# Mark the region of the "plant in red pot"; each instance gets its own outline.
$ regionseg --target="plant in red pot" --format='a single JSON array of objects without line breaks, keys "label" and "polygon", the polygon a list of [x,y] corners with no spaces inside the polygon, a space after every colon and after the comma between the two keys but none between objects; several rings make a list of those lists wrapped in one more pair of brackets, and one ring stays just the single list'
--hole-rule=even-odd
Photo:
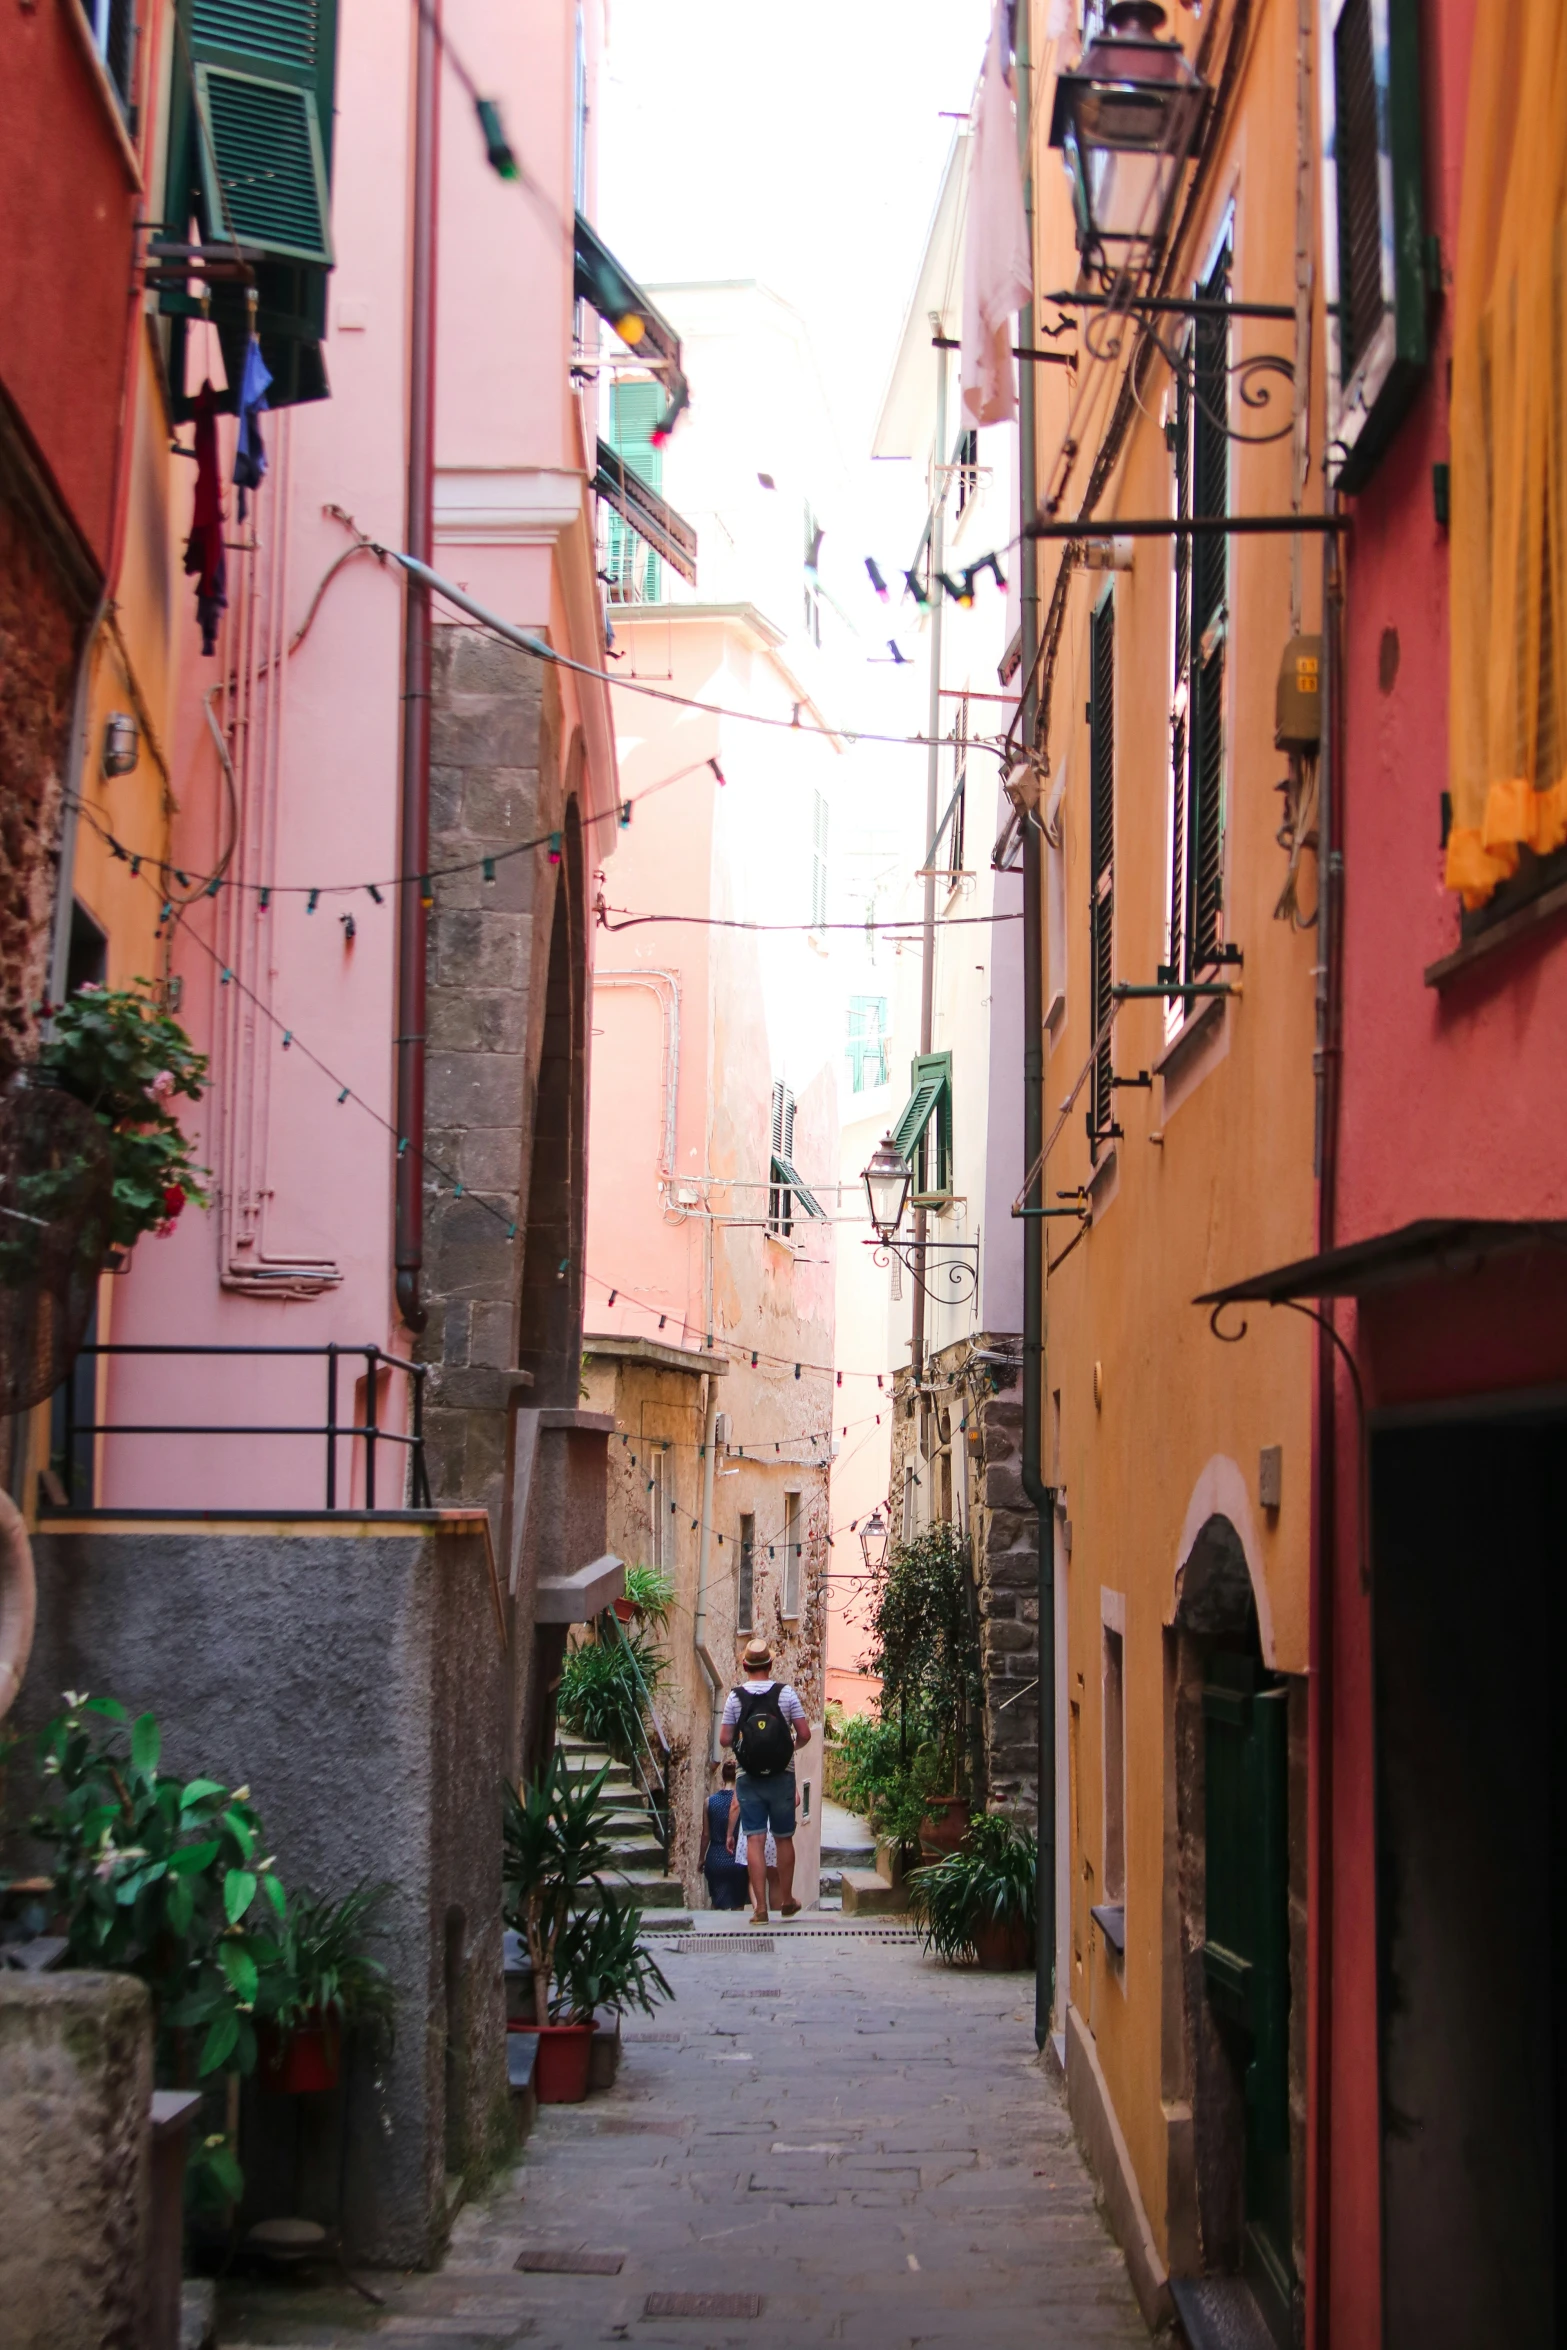
[{"label": "plant in red pot", "polygon": [[674,1997],[670,1986],[641,1937],[643,1910],[634,1900],[602,1885],[596,1903],[572,1911],[556,1945],[555,1989],[550,2008],[557,2024],[588,2033],[570,2042],[573,2080],[580,2061],[584,2087],[574,2097],[585,2093],[592,2033],[602,2016],[619,2018],[629,2007],[651,2015],[659,1999]]},{"label": "plant in red pot", "polygon": [[947,1964],[976,1962],[989,1971],[1017,1971],[1032,1964],[1036,1910],[1037,1838],[1002,1814],[980,1814],[970,1822],[967,1847],[915,1872],[908,1881],[910,1910],[925,1945]]},{"label": "plant in red pot", "polygon": [[390,2043],[395,1995],[386,1967],[364,1947],[376,1912],[392,1889],[389,1884],[362,1882],[336,1900],[308,1893],[295,1893],[273,1936],[275,1956],[262,1971],[258,1995],[259,2078],[266,2087],[287,2094],[305,2094],[335,2089],[340,2077],[344,2032],[357,2026]]},{"label": "plant in red pot", "polygon": [[603,1797],[604,1770],[589,1777],[574,1777],[558,1749],[538,1782],[504,1789],[503,1918],[524,1937],[533,1973],[535,2021],[508,2026],[539,2036],[534,2085],[540,2103],[579,2102],[585,2097],[593,2023],[561,2015],[562,1998],[552,1995],[558,1960],[574,1916],[603,1898],[602,1873],[614,1865],[610,1811]]}]

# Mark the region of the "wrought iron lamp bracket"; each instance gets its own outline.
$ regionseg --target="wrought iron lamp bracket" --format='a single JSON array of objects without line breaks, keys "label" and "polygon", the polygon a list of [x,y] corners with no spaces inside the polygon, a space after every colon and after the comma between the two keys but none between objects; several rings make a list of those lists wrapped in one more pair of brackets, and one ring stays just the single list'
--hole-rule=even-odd
[{"label": "wrought iron lamp bracket", "polygon": [[[878,1267],[887,1268],[895,1258],[932,1303],[966,1304],[977,1295],[979,1243],[928,1239],[922,1242],[885,1236],[866,1242]],[[937,1277],[945,1273],[945,1286],[934,1287],[925,1276],[927,1270]],[[932,1266],[930,1259],[943,1260]]]}]

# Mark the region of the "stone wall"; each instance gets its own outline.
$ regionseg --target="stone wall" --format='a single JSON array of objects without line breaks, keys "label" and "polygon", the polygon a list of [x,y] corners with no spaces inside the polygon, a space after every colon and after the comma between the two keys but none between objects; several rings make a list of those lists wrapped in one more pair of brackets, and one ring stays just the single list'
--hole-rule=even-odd
[{"label": "stone wall", "polygon": [[922,1414],[907,1369],[895,1379],[890,1483],[892,1540],[904,1538],[905,1470],[915,1470],[918,1525],[947,1517],[967,1525],[976,1580],[984,1687],[987,1804],[1035,1825],[1038,1788],[1038,1520],[1023,1491],[1020,1343],[1014,1335],[983,1333],[930,1358]]},{"label": "stone wall", "polygon": [[77,654],[94,595],[94,581],[67,522],[0,402],[0,1061],[28,1060],[37,1044],[37,1005],[46,997],[66,757]]},{"label": "stone wall", "polygon": [[35,1535],[40,1601],[35,1649],[13,1722],[24,1737],[48,1717],[65,1687],[111,1693],[160,1717],[165,1768],[250,1784],[285,1886],[339,1895],[361,1880],[389,1883],[377,1953],[390,1968],[398,2002],[392,2051],[351,2050],[346,2086],[299,2138],[298,2102],[248,2090],[241,2143],[249,2191],[245,2221],[287,2210],[336,2224],[338,2127],[348,2129],[344,2231],[353,2257],[400,2266],[431,2262],[444,2239],[446,2172],[482,2169],[499,2152],[507,2117],[499,1912],[504,1664],[484,1529],[471,1519],[380,1521],[351,1530],[317,1519],[283,1532],[217,1524],[155,1532],[125,1528]]},{"label": "stone wall", "polygon": [[0,2334],[9,2350],[140,2350],[143,2343],[150,2188],[151,2002],[145,1986],[129,1976],[81,1972],[39,1976],[0,1975],[0,2314]]}]

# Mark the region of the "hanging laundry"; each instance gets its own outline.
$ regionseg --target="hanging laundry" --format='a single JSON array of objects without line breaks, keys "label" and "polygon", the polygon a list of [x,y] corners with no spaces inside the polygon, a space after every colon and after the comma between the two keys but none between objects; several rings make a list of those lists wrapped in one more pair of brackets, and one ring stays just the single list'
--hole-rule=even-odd
[{"label": "hanging laundry", "polygon": [[197,614],[205,656],[215,654],[219,619],[227,604],[221,485],[217,448],[216,399],[210,381],[205,381],[197,400],[195,415],[195,446],[197,472],[192,524],[185,553],[185,572],[197,578]]},{"label": "hanging laundry", "polygon": [[259,338],[252,331],[245,360],[238,405],[239,425],[233,477],[238,490],[238,518],[244,522],[248,512],[247,493],[259,489],[269,463],[261,436],[260,416],[268,407],[266,395],[273,379],[263,357]]},{"label": "hanging laundry", "polygon": [[966,417],[978,425],[1009,421],[1016,413],[1015,375],[1011,354],[1013,314],[1032,298],[1032,273],[1027,220],[1024,209],[1017,125],[1008,69],[1006,0],[995,0],[984,71],[973,113],[964,272],[961,372],[962,406]]}]

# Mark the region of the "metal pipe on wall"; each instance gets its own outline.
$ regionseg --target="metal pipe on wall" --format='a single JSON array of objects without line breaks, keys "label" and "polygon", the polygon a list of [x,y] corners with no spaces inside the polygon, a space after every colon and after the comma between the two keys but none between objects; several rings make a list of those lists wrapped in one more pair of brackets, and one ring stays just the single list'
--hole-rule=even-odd
[{"label": "metal pipe on wall", "polygon": [[719,1415],[717,1377],[709,1372],[707,1406],[705,1417],[703,1469],[697,1591],[693,1616],[693,1648],[708,1685],[711,1717],[708,1744],[708,1760],[716,1745],[714,1729],[724,1683],[709,1649],[706,1630],[707,1594],[713,1508],[717,1419]]},{"label": "metal pipe on wall", "polygon": [[[423,1155],[426,1063],[427,925],[423,879],[428,865],[432,666],[431,589],[411,570],[406,574],[400,844],[401,873],[397,1010],[395,1281],[398,1310],[408,1329],[421,1332],[428,1318],[419,1292],[423,1258]],[[433,561],[433,521],[441,0],[418,9],[414,101],[415,134],[411,272],[407,546],[413,558],[427,566]]]},{"label": "metal pipe on wall", "polygon": [[[1042,1481],[1045,1220],[1034,1213],[1024,1219],[1021,1475],[1024,1491],[1037,1519],[1038,1692],[1035,2040],[1041,2050],[1049,2037],[1053,2007],[1056,1909],[1054,1490]],[[1020,826],[1023,875],[1024,1164],[1035,1170],[1022,1205],[1036,1209],[1043,1205],[1044,1055],[1042,841],[1037,817],[1030,811]],[[1022,367],[1019,385],[1019,496],[1020,666],[1025,682],[1019,740],[1031,752],[1037,720],[1039,625],[1038,540],[1025,532],[1038,507],[1035,382],[1033,368]],[[1030,10],[1026,4],[1017,11],[1015,82],[1025,207],[1032,258],[1034,251],[1034,210],[1029,128],[1033,112]],[[1034,306],[1031,300],[1018,314],[1017,342],[1024,350],[1034,345]]]},{"label": "metal pipe on wall", "polygon": [[[927,793],[923,840],[925,844],[919,1049],[922,1056],[933,1050],[936,879],[933,844],[939,820],[940,712],[944,591],[939,576],[945,565],[944,522],[948,480],[947,445],[948,356],[940,314],[930,314],[936,345],[935,455],[929,538],[931,578]],[[924,1376],[925,1301],[924,1278],[927,1210],[914,1209],[914,1292],[911,1315],[911,1367],[916,1389]]]}]

